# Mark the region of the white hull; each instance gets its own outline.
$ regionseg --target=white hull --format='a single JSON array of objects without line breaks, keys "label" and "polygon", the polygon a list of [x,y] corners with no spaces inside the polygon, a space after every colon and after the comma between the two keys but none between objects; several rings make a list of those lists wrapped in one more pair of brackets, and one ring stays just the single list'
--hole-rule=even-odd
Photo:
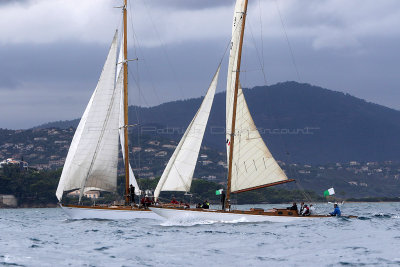
[{"label": "white hull", "polygon": [[153,212],[167,219],[170,219],[186,221],[200,221],[223,222],[286,222],[297,221],[301,220],[310,219],[310,217],[281,216],[257,215],[246,214],[228,213],[220,212],[216,210],[200,211],[190,210],[168,209],[163,208],[149,207]]},{"label": "white hull", "polygon": [[110,220],[129,219],[145,219],[162,220],[164,219],[151,211],[146,211],[128,210],[106,209],[84,208],[68,207],[61,205],[60,206],[63,210],[70,218],[75,219],[106,219]]}]

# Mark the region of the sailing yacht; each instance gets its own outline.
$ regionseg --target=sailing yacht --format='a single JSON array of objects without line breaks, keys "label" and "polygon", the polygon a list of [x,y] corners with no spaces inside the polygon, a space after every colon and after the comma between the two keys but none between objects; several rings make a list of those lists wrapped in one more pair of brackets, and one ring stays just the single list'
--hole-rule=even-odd
[{"label": "sailing yacht", "polygon": [[[135,205],[129,205],[129,184],[134,186],[136,195],[140,195],[140,190],[129,162],[128,135],[128,81],[127,76],[128,70],[127,47],[127,0],[124,0],[123,13],[123,34],[120,42],[118,41],[118,30],[115,34],[105,63],[97,85],[82,116],[71,143],[56,192],[61,207],[71,218],[78,219],[92,218],[107,219],[133,219],[138,218],[163,219],[148,209],[139,208]],[[125,168],[125,205],[95,205],[91,206],[62,204],[63,196],[67,193],[79,189],[79,204],[84,193],[93,190],[115,192],[117,188],[117,174],[119,147],[120,142]]]},{"label": "sailing yacht", "polygon": [[[288,178],[271,154],[260,135],[255,125],[247,105],[239,80],[243,39],[246,19],[248,0],[237,0],[235,6],[232,29],[232,35],[227,78],[226,101],[226,146],[228,166],[227,189],[225,210],[215,210],[196,208],[190,208],[170,206],[150,207],[152,211],[166,218],[220,221],[240,221],[257,222],[261,221],[284,222],[320,217],[329,217],[324,215],[313,215],[305,217],[299,215],[297,211],[282,209],[274,209],[266,211],[262,209],[252,209],[248,211],[231,209],[230,200],[232,195],[244,192],[295,181]],[[206,124],[211,105],[202,105],[189,126],[166,167],[155,191],[155,197],[158,198],[161,191],[189,191],[191,182]],[[190,131],[194,133],[190,137]],[[203,118],[199,118],[202,113]],[[195,132],[192,127],[196,128]]]}]

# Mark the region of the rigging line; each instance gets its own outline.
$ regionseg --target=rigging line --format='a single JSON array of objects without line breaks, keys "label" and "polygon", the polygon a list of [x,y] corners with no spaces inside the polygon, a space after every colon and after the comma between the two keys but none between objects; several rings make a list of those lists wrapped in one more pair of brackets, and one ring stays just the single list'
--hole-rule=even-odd
[{"label": "rigging line", "polygon": [[303,196],[307,201],[311,203],[313,202],[311,197],[304,189],[300,183],[299,184],[297,180],[296,183],[296,185],[300,191],[303,195]]},{"label": "rigging line", "polygon": [[283,17],[282,17],[278,2],[277,3],[277,0],[273,1],[275,2],[279,16],[280,20],[284,33],[287,43],[291,55],[291,59],[295,69],[297,76],[298,81],[301,82],[300,76],[297,65],[295,59],[293,50],[287,33],[285,23],[284,25]]},{"label": "rigging line", "polygon": [[[301,184],[300,180],[298,179],[298,175],[296,169],[295,171],[294,167],[290,167],[293,165],[289,163],[288,164],[288,172],[290,172],[292,173],[292,177],[296,180],[295,183],[297,187],[303,196],[308,202],[312,202],[312,198],[311,197],[304,189]],[[291,159],[290,161],[290,155],[287,151],[287,158],[290,163]],[[285,151],[286,149],[286,144],[283,140],[283,144],[285,147]]]},{"label": "rigging line", "polygon": [[[140,125],[139,107],[141,102],[142,97],[147,106],[148,104],[144,96],[141,92],[142,92],[141,87],[137,80],[133,74],[131,70],[128,69],[128,73],[139,89],[138,91],[139,93],[139,98],[138,96],[139,102],[139,106],[135,105],[133,105],[138,125]],[[133,159],[136,167],[138,167],[140,171],[141,161],[141,153],[139,150],[138,155],[138,157],[133,156]],[[140,128],[139,126],[138,135],[138,145],[140,148],[141,143]],[[140,176],[140,173],[138,173],[138,176]]]},{"label": "rigging line", "polygon": [[[297,178],[298,176],[296,172],[293,172],[293,170],[290,165],[290,160],[288,160],[289,168],[288,171],[289,176],[291,176],[290,173],[292,173],[292,177],[296,179],[296,185],[303,196],[307,201],[311,202],[311,197],[305,192],[304,188],[300,185],[300,181]],[[259,54],[253,33],[251,23],[249,23],[250,29],[251,34],[257,54],[258,58]],[[289,157],[288,148],[286,143],[284,140],[283,136],[280,136],[280,138],[287,154],[287,158],[289,159],[290,155]],[[262,67],[262,71],[264,78],[265,85],[267,85],[267,82],[265,72],[263,65],[263,64],[259,58],[259,62]],[[295,66],[298,77],[299,77],[298,70],[297,72],[297,67],[295,64],[293,53],[292,54],[292,59]],[[278,126],[280,129],[280,124],[278,120]],[[290,43],[288,42],[289,46],[290,50],[291,48]],[[267,109],[271,110],[271,109],[268,105]],[[263,48],[262,46],[262,50],[263,52]],[[288,37],[287,40],[288,41]]]},{"label": "rigging line", "polygon": [[[268,84],[265,72],[263,58],[263,51],[260,56],[260,53],[257,47],[256,41],[253,33],[251,23],[249,23],[249,27],[252,38],[256,52],[258,60],[259,63],[261,67],[261,71],[263,75],[264,83],[265,85],[269,85]],[[264,50],[261,48],[262,51]]]},{"label": "rigging line", "polygon": [[[135,36],[135,29],[133,23],[133,15],[134,13],[132,11],[132,5],[130,0],[129,1],[129,6],[130,12],[128,14],[130,21],[132,31],[132,35]],[[134,52],[136,56],[137,57],[138,57],[137,48],[135,45],[135,43],[133,43],[134,51]],[[134,41],[136,40],[133,37]]]},{"label": "rigging line", "polygon": [[[140,67],[138,60],[136,60],[135,65],[136,63],[136,67],[137,73],[136,73],[138,88],[139,93],[138,106],[134,105],[134,107],[136,118],[138,125],[140,125],[140,121],[139,108],[141,105],[141,101],[140,94],[141,96],[140,76],[139,65]],[[136,44],[135,43],[135,30],[133,22],[133,19],[132,4],[130,4],[129,5],[130,9],[129,16],[132,32],[132,35],[134,51],[136,57],[139,58]],[[141,169],[141,152],[139,149],[138,153],[136,166],[137,166],[140,171]],[[139,128],[137,133],[137,137],[138,147],[141,147],[141,139],[140,128]],[[138,175],[140,178],[140,172],[139,170]],[[129,3],[131,3],[131,1],[129,0]]]},{"label": "rigging line", "polygon": [[[140,99],[142,96],[145,103],[145,105],[150,107],[150,106],[141,90],[139,90],[139,101],[142,99]],[[133,72],[129,71],[128,72],[130,76],[133,80],[138,88],[140,88],[140,86],[137,81],[135,77],[132,73]]]},{"label": "rigging line", "polygon": [[[136,56],[138,57],[138,53],[144,55],[143,51],[140,44],[137,34],[133,25],[133,19],[132,4],[130,4],[130,9],[129,15],[132,32],[132,37]],[[136,62],[137,73],[138,81],[137,79],[138,91],[139,97],[138,106],[135,106],[135,110],[136,118],[140,125],[140,111],[139,107],[142,103],[142,97],[147,106],[149,105],[143,93],[141,88],[139,79],[140,75],[139,66],[139,62]],[[151,77],[152,76],[148,66],[147,61],[143,59],[144,65],[145,70],[150,78],[150,86],[154,95],[156,97],[158,105],[162,103],[159,96],[157,93],[156,87],[154,81]],[[138,157],[136,165],[139,169],[138,175],[140,178],[141,170],[141,151],[138,152]],[[137,134],[137,138],[138,146],[141,147],[141,138],[142,138],[140,129],[139,127]],[[129,4],[132,1],[129,0]]]},{"label": "rigging line", "polygon": [[[153,93],[157,100],[157,103],[160,104],[162,103],[157,92],[156,87],[154,83],[154,81],[151,77],[152,76],[150,71],[148,70],[150,69],[148,65],[146,60],[144,58],[140,60],[144,62],[145,71],[146,69],[147,75],[149,75],[150,76],[150,83]],[[131,16],[132,34],[132,38],[136,44],[135,49],[137,49],[139,53],[139,54],[144,55],[143,51],[140,44],[139,39],[136,32],[134,31],[133,24],[133,19]],[[131,6],[130,4],[130,10],[131,8],[132,4]],[[131,13],[132,13],[131,9],[130,12]]]},{"label": "rigging line", "polygon": [[260,33],[261,49],[262,67],[263,71],[265,67],[264,52],[264,47],[263,32],[263,28],[262,15],[261,0],[259,0],[259,13],[260,29]]},{"label": "rigging line", "polygon": [[[139,98],[138,96],[139,102],[139,107],[138,105],[134,105],[135,114],[136,116],[137,122],[140,126],[140,119],[139,110],[142,98],[147,106],[149,106],[149,105],[145,97],[142,93],[141,87],[138,83],[135,77],[132,72],[128,70],[129,75],[130,75],[138,88]],[[135,162],[135,164],[141,171],[141,151],[138,151],[138,157],[133,157]],[[138,129],[138,144],[139,148],[141,146],[141,142],[140,127]],[[140,176],[140,170],[138,173],[138,179]]]},{"label": "rigging line", "polygon": [[182,96],[186,99],[183,88],[180,82],[177,78],[176,72],[171,62],[166,46],[162,41],[159,33],[153,19],[151,15],[150,10],[145,0],[143,0],[144,5],[146,8],[147,13],[150,19],[151,23],[163,50],[165,54],[166,58],[174,79]]},{"label": "rigging line", "polygon": [[[283,21],[277,2],[275,1],[276,5],[277,5],[278,11],[285,34],[286,38],[291,54],[292,61],[295,67],[296,71],[299,80],[300,82],[300,76],[294,58],[293,50],[292,50],[286,30]],[[263,73],[265,85],[267,85],[267,82],[264,68],[263,64],[265,64],[260,59],[259,51],[256,44],[252,28],[251,23],[249,23],[251,35],[253,40],[254,44],[257,54],[259,62],[262,68],[262,73]],[[287,145],[283,139],[282,135],[280,135],[280,138],[283,144],[285,150],[287,153]],[[308,198],[304,190],[304,189],[300,191]],[[271,110],[271,108],[268,104],[266,109]],[[293,176],[295,176],[296,179],[297,173]],[[262,22],[261,19],[260,17],[260,22]],[[278,128],[279,126],[279,120],[278,123]],[[262,48],[262,53],[263,51],[263,46]],[[261,33],[261,37],[262,39],[262,35]],[[261,8],[260,11],[261,13]],[[290,167],[289,170],[290,172]]]}]

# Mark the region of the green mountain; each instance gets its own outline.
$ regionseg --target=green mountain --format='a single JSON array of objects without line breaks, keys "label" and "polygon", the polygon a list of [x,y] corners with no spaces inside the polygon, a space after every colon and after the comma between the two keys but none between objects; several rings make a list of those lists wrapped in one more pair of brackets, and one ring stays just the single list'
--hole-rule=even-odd
[{"label": "green mountain", "polygon": [[[370,161],[400,160],[400,112],[383,106],[371,103],[344,93],[333,91],[312,85],[293,82],[285,82],[270,86],[256,87],[244,90],[247,101],[254,120],[270,150],[277,159],[288,162],[323,163],[329,162]],[[141,132],[146,134],[163,135],[168,138],[179,139],[185,129],[194,115],[201,102],[201,98],[191,99],[171,102],[148,108],[131,106],[129,110],[130,123],[134,124],[139,123]],[[216,148],[222,152],[225,148],[225,93],[218,93],[215,97],[214,103],[204,141],[205,145]],[[78,120],[55,122],[39,126],[39,128],[57,127],[64,128],[72,126],[77,127]]]}]

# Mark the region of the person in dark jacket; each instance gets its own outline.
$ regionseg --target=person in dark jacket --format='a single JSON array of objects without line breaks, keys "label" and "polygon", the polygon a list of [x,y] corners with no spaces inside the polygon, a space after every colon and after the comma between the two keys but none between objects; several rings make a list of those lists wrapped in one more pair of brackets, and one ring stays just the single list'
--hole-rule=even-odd
[{"label": "person in dark jacket", "polygon": [[135,187],[131,184],[129,189],[130,197],[130,203],[135,203]]},{"label": "person in dark jacket", "polygon": [[341,212],[339,206],[336,204],[334,204],[334,211],[329,214],[332,216],[341,216]]},{"label": "person in dark jacket", "polygon": [[144,205],[146,209],[147,208],[153,204],[153,202],[148,195],[145,195],[144,201]]},{"label": "person in dark jacket", "polygon": [[221,198],[222,211],[223,210],[225,210],[225,202],[226,196],[224,192],[225,191],[222,191]]},{"label": "person in dark jacket", "polygon": [[202,206],[203,209],[209,209],[210,203],[206,200],[205,200]]},{"label": "person in dark jacket", "polygon": [[293,205],[291,207],[287,207],[288,210],[293,210],[298,211],[298,208],[296,202],[293,202]]}]

